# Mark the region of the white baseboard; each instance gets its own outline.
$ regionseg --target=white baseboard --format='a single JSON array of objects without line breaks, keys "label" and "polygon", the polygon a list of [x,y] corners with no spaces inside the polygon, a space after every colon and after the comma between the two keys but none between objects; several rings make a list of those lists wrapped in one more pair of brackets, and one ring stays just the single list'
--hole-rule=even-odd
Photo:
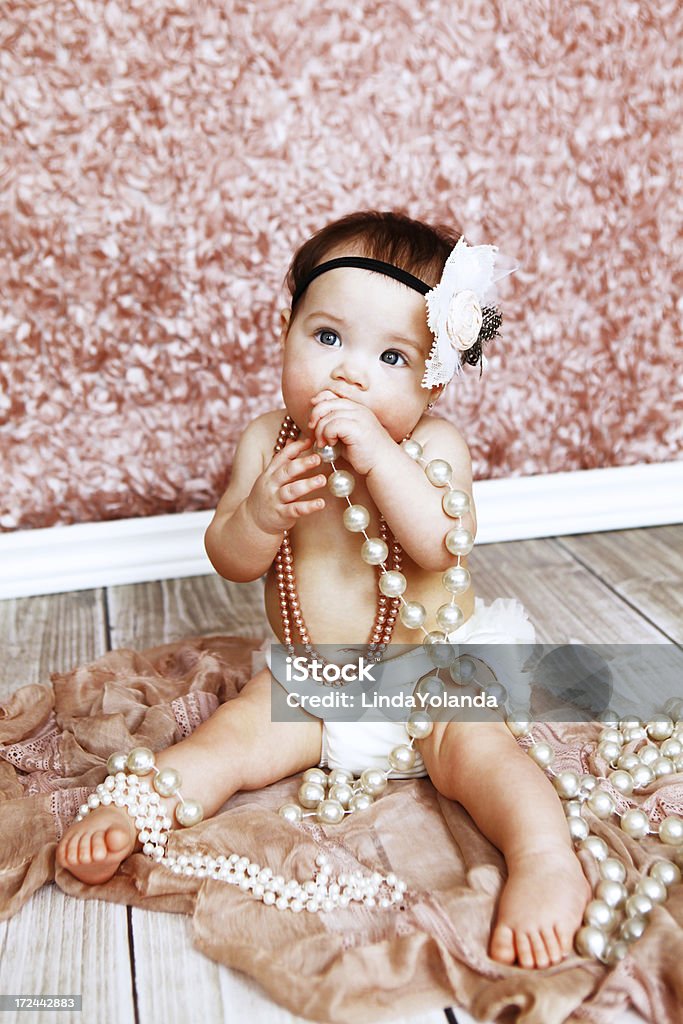
[{"label": "white baseboard", "polygon": [[[154,580],[210,574],[214,571],[204,553],[203,534],[213,514],[209,512],[189,513],[93,523],[0,534],[0,599],[53,593]],[[477,544],[677,523],[683,521],[683,462],[671,462],[475,482],[474,491],[478,522]]]}]

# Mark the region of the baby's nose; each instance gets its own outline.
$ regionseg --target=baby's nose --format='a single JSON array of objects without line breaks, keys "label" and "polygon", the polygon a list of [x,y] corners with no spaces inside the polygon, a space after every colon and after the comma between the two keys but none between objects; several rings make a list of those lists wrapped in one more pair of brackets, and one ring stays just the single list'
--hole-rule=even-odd
[{"label": "baby's nose", "polygon": [[368,384],[366,371],[359,360],[352,360],[347,355],[345,359],[341,359],[331,374],[331,378],[336,381],[341,381],[345,383],[359,388],[362,390],[367,390]]}]

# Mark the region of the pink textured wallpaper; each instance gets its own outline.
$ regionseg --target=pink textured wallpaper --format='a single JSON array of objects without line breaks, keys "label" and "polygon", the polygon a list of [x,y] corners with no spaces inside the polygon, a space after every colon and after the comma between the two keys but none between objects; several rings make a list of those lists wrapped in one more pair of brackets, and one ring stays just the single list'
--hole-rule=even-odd
[{"label": "pink textured wallpaper", "polygon": [[295,247],[328,220],[361,207],[392,208],[461,225],[471,243],[495,241],[524,264],[502,298],[506,320],[483,379],[472,369],[442,404],[470,440],[478,478],[681,459],[683,411],[675,280],[681,257],[681,211],[675,176],[683,161],[680,130],[681,63],[674,61],[683,21],[679,3],[594,0],[559,5],[533,0],[409,0],[382,4],[361,0],[231,0],[4,0],[0,16],[0,523],[3,530],[212,507],[226,484],[237,434],[249,418],[279,402],[277,328],[285,270]]}]

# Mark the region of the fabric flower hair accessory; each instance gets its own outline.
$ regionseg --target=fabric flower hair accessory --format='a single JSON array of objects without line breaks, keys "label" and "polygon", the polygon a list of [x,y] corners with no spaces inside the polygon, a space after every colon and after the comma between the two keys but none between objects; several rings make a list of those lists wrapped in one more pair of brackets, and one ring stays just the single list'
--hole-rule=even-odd
[{"label": "fabric flower hair accessory", "polygon": [[455,374],[460,374],[462,360],[474,364],[481,360],[482,368],[486,364],[481,347],[497,333],[503,318],[494,305],[496,282],[519,268],[515,262],[500,254],[497,247],[492,245],[471,246],[461,237],[447,260],[439,283],[425,295],[428,325],[435,338],[426,365],[421,387],[430,388],[447,384]]}]

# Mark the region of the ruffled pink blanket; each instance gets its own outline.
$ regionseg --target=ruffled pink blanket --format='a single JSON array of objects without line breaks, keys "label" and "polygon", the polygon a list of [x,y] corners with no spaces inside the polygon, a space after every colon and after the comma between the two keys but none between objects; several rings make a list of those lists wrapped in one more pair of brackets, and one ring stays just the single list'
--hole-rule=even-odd
[{"label": "ruffled pink blanket", "polygon": [[[341,826],[291,825],[277,815],[278,806],[295,795],[299,780],[290,777],[261,791],[236,794],[214,818],[171,836],[173,852],[241,853],[290,877],[310,877],[318,852],[328,853],[335,871],[362,869],[397,872],[409,885],[404,902],[386,911],[354,905],[330,915],[280,912],[217,880],[178,877],[139,854],[129,857],[109,883],[93,889],[54,865],[56,844],[90,790],[106,776],[106,759],[112,751],[144,743],[157,751],[179,740],[215,710],[219,703],[233,698],[250,676],[251,656],[259,641],[216,637],[186,640],[143,652],[119,650],[66,674],[54,675],[50,686],[31,685],[16,691],[0,709],[0,918],[10,917],[44,883],[54,880],[67,894],[192,915],[195,945],[213,959],[252,975],[282,1006],[313,1020],[351,1024],[382,1020],[456,1003],[478,1017],[541,1024],[587,1021],[608,1024],[630,1003],[656,1024],[680,1023],[683,991],[683,885],[674,886],[665,905],[654,907],[649,928],[624,961],[612,970],[574,955],[558,966],[537,972],[499,965],[487,956],[487,942],[505,872],[504,861],[460,806],[441,798],[428,779],[394,782],[369,811],[348,817]],[[538,727],[555,749],[557,767],[585,770],[604,767],[594,760],[595,727],[565,725]],[[613,823],[594,820],[590,825],[628,865],[628,883],[667,851],[657,839],[633,842]],[[644,801],[655,817],[683,812],[683,778],[660,779]],[[595,880],[595,866],[589,855],[581,854],[589,879]]]}]

